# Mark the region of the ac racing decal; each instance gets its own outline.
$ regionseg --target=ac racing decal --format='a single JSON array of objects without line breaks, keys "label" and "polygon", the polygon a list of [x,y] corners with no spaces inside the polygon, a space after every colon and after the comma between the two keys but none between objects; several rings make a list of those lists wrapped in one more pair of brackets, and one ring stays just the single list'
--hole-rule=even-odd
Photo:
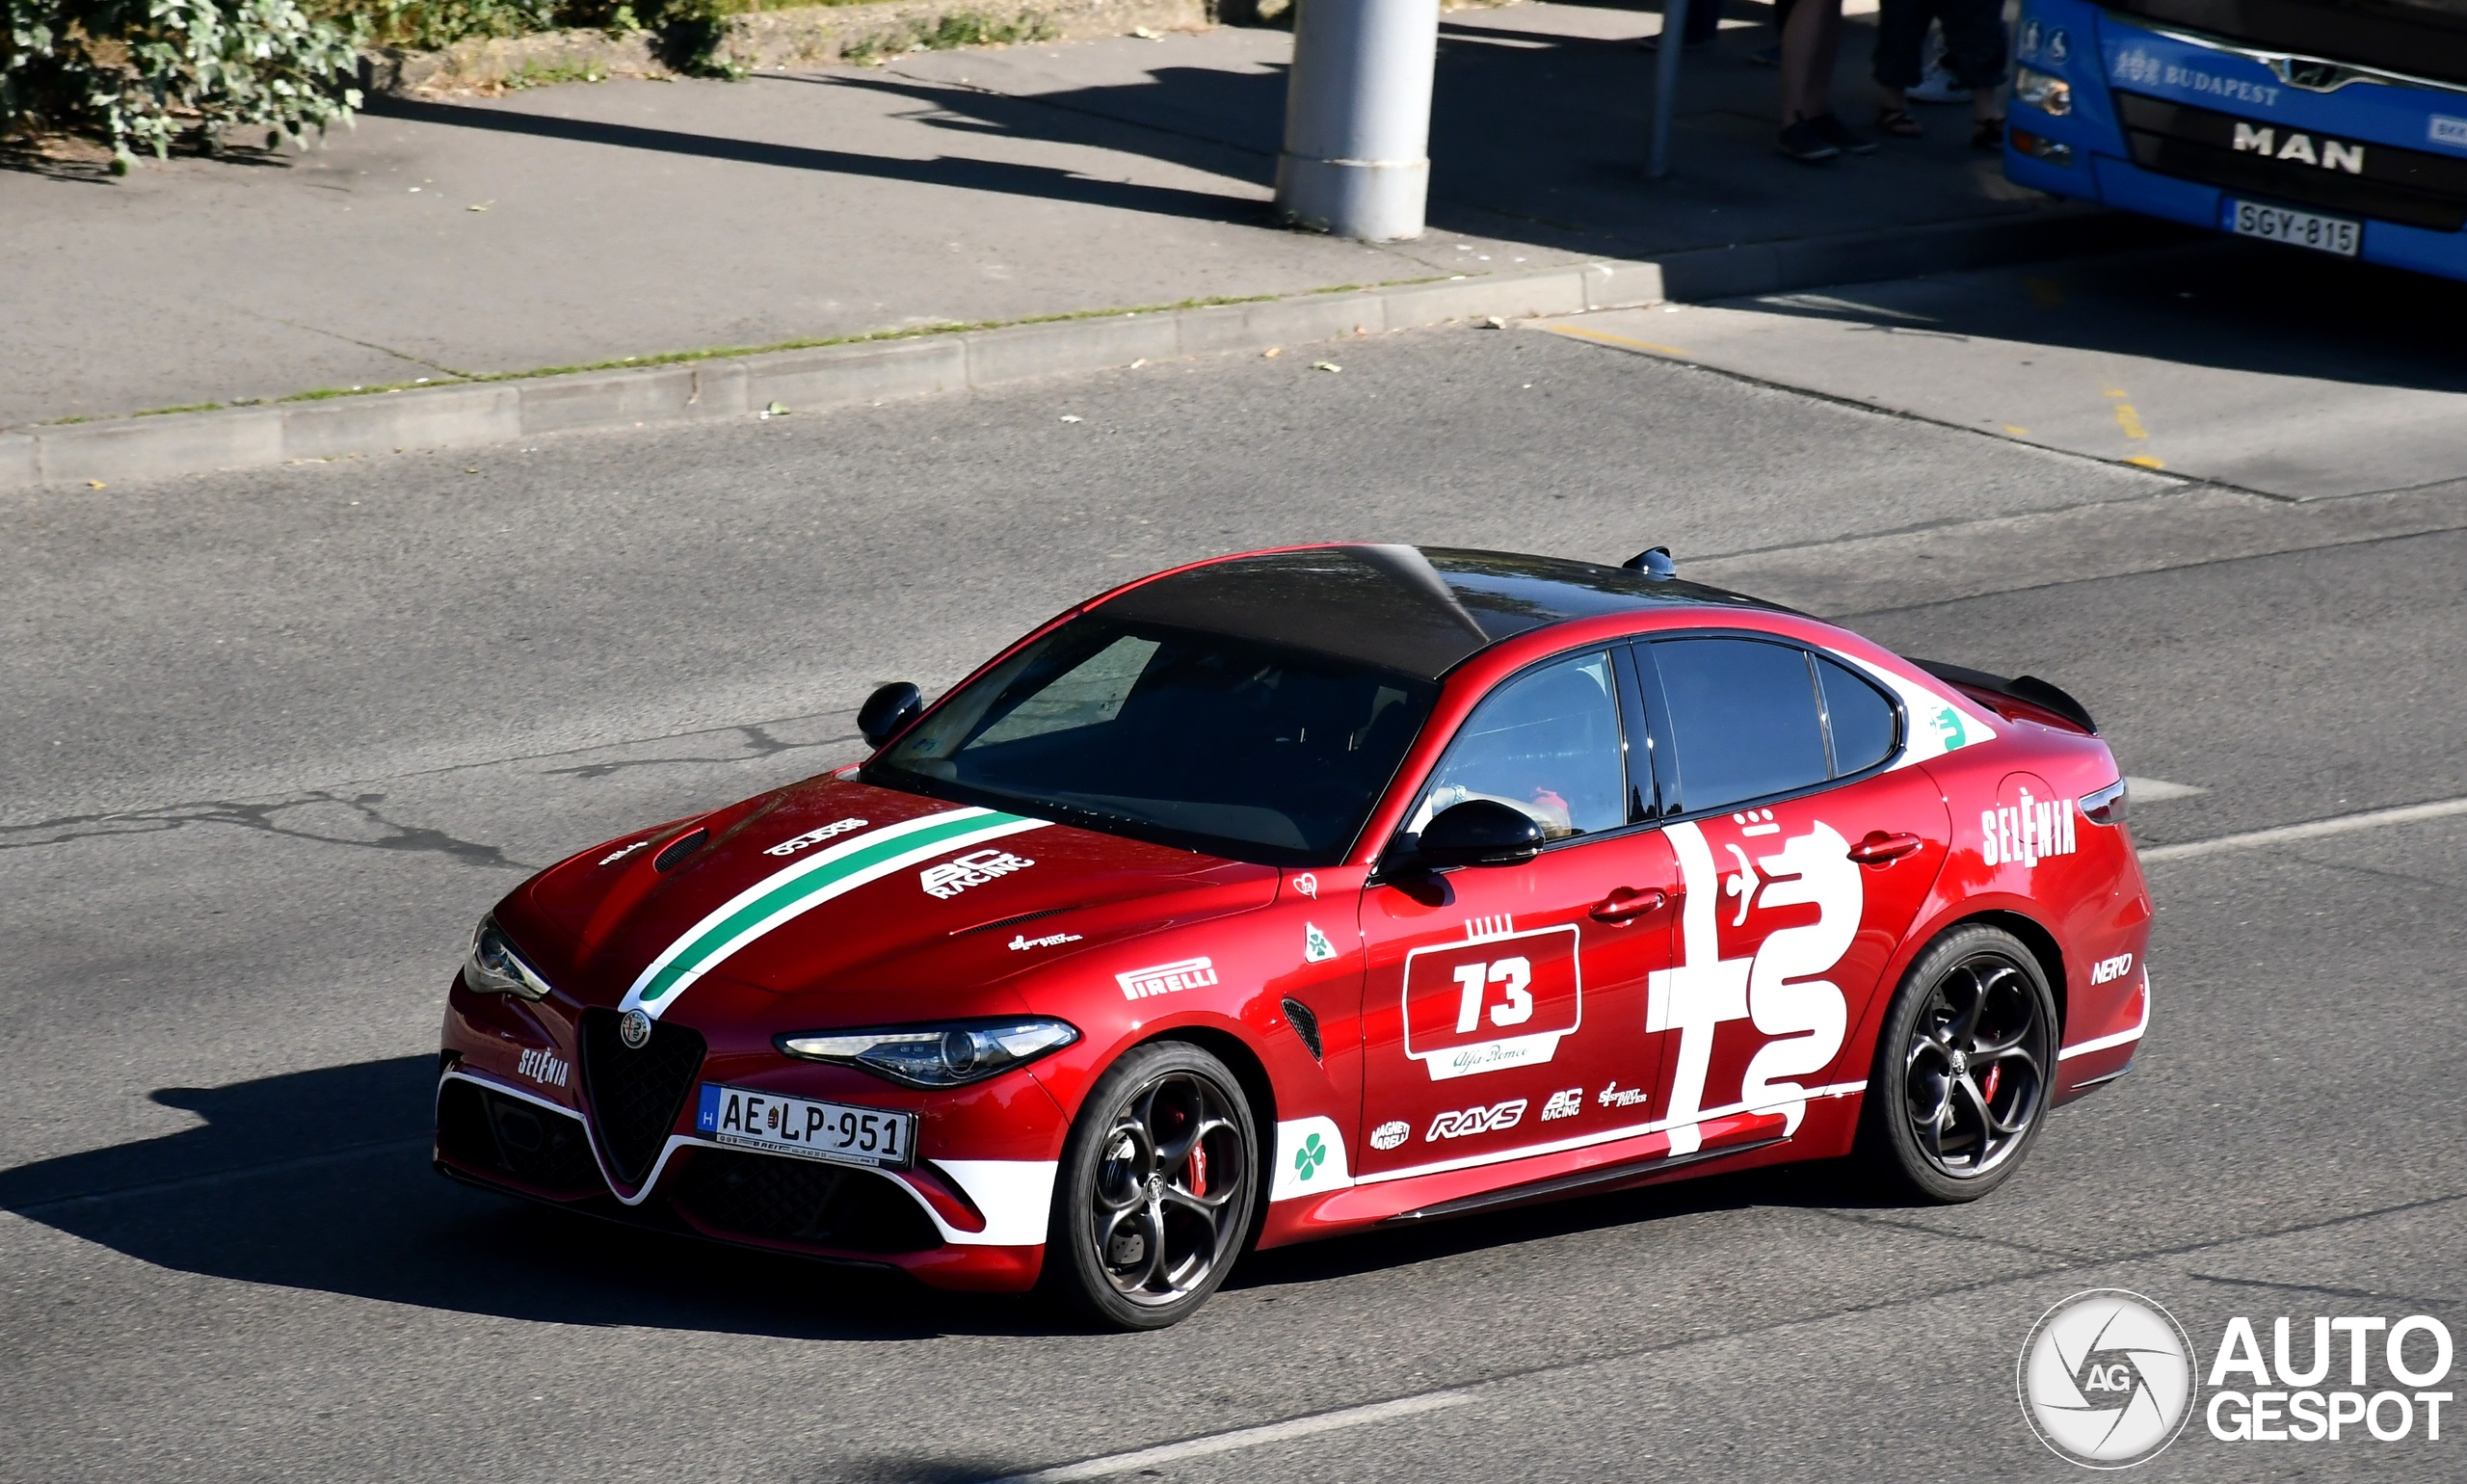
[{"label": "ac racing decal", "polygon": [[920,888],[925,893],[938,899],[947,899],[958,896],[970,888],[984,886],[1002,876],[1033,866],[1037,862],[1004,850],[981,849],[928,867],[919,873]]},{"label": "ac racing decal", "polygon": [[802,859],[738,893],[681,935],[645,967],[617,1008],[656,1018],[691,984],[740,949],[795,917],[863,885],[953,852],[1045,827],[1048,822],[977,808],[965,808],[915,818],[856,835]]}]

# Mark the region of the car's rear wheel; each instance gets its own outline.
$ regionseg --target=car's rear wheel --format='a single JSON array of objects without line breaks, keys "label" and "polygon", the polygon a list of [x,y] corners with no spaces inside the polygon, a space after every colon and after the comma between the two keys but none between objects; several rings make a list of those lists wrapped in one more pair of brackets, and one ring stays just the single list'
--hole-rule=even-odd
[{"label": "car's rear wheel", "polygon": [[1258,1190],[1257,1130],[1236,1080],[1221,1061],[1197,1046],[1167,1042],[1136,1047],[1103,1074],[1084,1104],[1066,1144],[1045,1260],[1048,1282],[1091,1316],[1120,1329],[1153,1329],[1174,1324],[1198,1308],[1221,1285],[1246,1239]]},{"label": "car's rear wheel", "polygon": [[2034,955],[2017,939],[2001,929],[1976,924],[1956,931],[1930,947],[1905,975],[1879,1035],[1866,1103],[1863,1135],[1870,1160],[1892,1180],[1926,1200],[1950,1204],[1979,1199],[2009,1179],[2035,1141],[2050,1106],[2058,1033],[2055,999]]}]

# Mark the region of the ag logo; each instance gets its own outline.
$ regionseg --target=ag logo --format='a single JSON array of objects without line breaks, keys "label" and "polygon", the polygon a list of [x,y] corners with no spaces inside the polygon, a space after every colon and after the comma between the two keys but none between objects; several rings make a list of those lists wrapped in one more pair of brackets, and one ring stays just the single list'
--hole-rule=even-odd
[{"label": "ag logo", "polygon": [[620,1019],[618,1028],[621,1041],[628,1049],[641,1049],[651,1037],[652,1023],[649,1016],[638,1008],[626,1011]]},{"label": "ag logo", "polygon": [[2148,1299],[2122,1289],[2099,1289],[2074,1295],[2041,1317],[2024,1345],[2018,1368],[2018,1386],[2024,1414],[2040,1440],[2060,1456],[2085,1467],[2105,1470],[2131,1467],[2154,1457],[2175,1440],[2192,1413],[2195,1388],[2188,1338],[2170,1314]]}]

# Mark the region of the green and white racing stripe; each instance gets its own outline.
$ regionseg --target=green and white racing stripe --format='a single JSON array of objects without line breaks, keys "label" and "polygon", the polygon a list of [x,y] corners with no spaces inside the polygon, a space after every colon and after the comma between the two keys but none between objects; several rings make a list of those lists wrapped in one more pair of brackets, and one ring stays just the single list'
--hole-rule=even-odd
[{"label": "green and white racing stripe", "polygon": [[767,877],[716,909],[672,943],[644,969],[619,1007],[657,1018],[689,985],[738,950],[790,919],[872,881],[944,854],[1046,826],[1046,821],[970,807],[921,816],[847,839]]}]

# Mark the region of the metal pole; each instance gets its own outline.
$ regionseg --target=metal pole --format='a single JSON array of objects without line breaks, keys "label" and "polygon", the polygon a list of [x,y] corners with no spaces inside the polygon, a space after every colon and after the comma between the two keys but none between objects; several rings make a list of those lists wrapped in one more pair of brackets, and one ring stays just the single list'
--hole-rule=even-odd
[{"label": "metal pole", "polygon": [[1658,67],[1647,169],[1647,177],[1658,180],[1667,176],[1667,149],[1680,73],[1681,60],[1690,0],[1665,0],[1660,39],[1657,53]]},{"label": "metal pole", "polygon": [[1287,93],[1284,146],[1278,162],[1276,200],[1281,217],[1294,224],[1370,242],[1416,238],[1423,232],[1429,168],[1427,147],[1440,0],[1301,0]]}]

